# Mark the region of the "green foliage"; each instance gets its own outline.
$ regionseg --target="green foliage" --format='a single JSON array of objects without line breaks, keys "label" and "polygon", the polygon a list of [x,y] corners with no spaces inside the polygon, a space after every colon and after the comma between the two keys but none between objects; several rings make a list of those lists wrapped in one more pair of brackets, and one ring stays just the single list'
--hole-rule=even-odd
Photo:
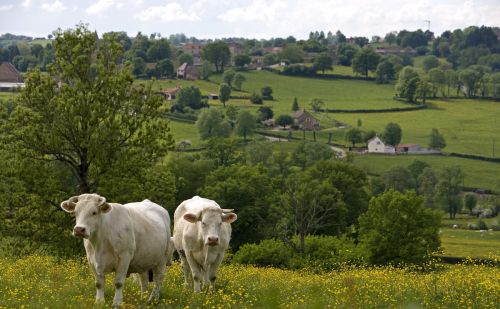
[{"label": "green foliage", "polygon": [[313,67],[317,70],[321,70],[324,75],[325,71],[326,70],[331,70],[332,68],[333,61],[331,57],[326,53],[320,53],[319,55],[315,57],[313,64]]},{"label": "green foliage", "polygon": [[477,198],[475,194],[471,193],[467,193],[464,197],[464,203],[465,207],[469,210],[469,214],[472,214],[472,210],[476,207],[477,202]]},{"label": "green foliage", "polygon": [[433,128],[431,132],[431,135],[429,143],[429,147],[435,149],[442,149],[446,147],[446,143],[444,138],[442,134],[440,133],[438,129],[434,128]]},{"label": "green foliage", "polygon": [[236,90],[241,90],[242,85],[246,80],[245,76],[239,72],[235,74],[233,78],[232,83]]},{"label": "green foliage", "polygon": [[66,169],[72,172],[77,180],[79,193],[94,192],[99,188],[99,184],[106,172],[113,168],[127,169],[127,162],[135,162],[139,158],[147,165],[154,165],[174,144],[168,129],[168,124],[161,116],[162,99],[153,92],[150,84],[146,85],[132,86],[133,79],[129,71],[118,65],[121,55],[121,46],[112,39],[103,39],[98,42],[94,32],[90,31],[82,24],[75,29],[56,32],[54,44],[56,59],[48,74],[43,74],[38,70],[28,73],[25,80],[26,84],[19,97],[18,106],[9,121],[2,125],[4,146],[26,158],[35,158],[47,162],[54,161],[61,162]]},{"label": "green foliage", "polygon": [[360,130],[356,128],[350,128],[345,132],[345,136],[344,137],[346,141],[351,142],[353,147],[355,147],[355,144],[358,143],[362,142],[362,134]]},{"label": "green foliage", "polygon": [[426,167],[420,174],[417,179],[417,192],[424,197],[424,205],[431,208],[435,208],[435,194],[437,182],[438,182],[437,177],[434,171],[431,167]]},{"label": "green foliage", "polygon": [[354,72],[365,75],[365,77],[368,77],[368,71],[375,71],[379,62],[380,55],[375,52],[372,48],[368,47],[364,47],[356,52],[352,62],[352,67]]},{"label": "green foliage", "polygon": [[[231,93],[231,87],[230,85],[226,83],[222,83],[219,88],[219,102],[220,100],[222,104],[223,102],[223,106],[226,107],[226,102],[229,101]],[[226,72],[228,72],[227,70]]]},{"label": "green foliage", "polygon": [[297,97],[294,97],[293,106],[292,104],[292,109],[294,112],[299,110],[300,108],[298,104],[298,102]]},{"label": "green foliage", "polygon": [[263,99],[261,95],[255,92],[253,92],[250,97],[250,102],[254,104],[259,104],[259,105],[263,103]]},{"label": "green foliage", "polygon": [[[253,265],[263,267],[274,267],[290,269],[306,269],[318,271],[325,271],[342,268],[347,265],[357,265],[364,264],[364,253],[361,248],[357,246],[348,238],[328,236],[316,236],[310,235],[305,237],[305,250],[304,254],[300,254],[295,251],[282,240],[268,239],[264,240],[257,244],[246,244],[242,246],[234,256],[232,260],[233,263]],[[297,246],[299,239],[295,237],[288,242]]]},{"label": "green foliage", "polygon": [[383,135],[384,142],[390,145],[395,146],[400,143],[402,136],[402,130],[398,123],[390,123],[386,124]]},{"label": "green foliage", "polygon": [[436,56],[430,55],[429,56],[425,56],[423,60],[423,68],[425,72],[429,72],[431,69],[436,68],[439,66],[439,60]]},{"label": "green foliage", "polygon": [[392,80],[394,79],[396,72],[395,74],[394,64],[388,60],[384,60],[377,65],[376,74],[376,82],[381,84],[388,83]]},{"label": "green foliage", "polygon": [[227,138],[228,135],[226,136],[210,138],[206,144],[206,148],[203,153],[203,157],[212,160],[216,167],[225,166],[229,166],[234,164],[241,163],[244,159],[235,139]]},{"label": "green foliage", "polygon": [[361,242],[369,254],[369,261],[374,264],[422,264],[428,261],[433,253],[439,249],[440,243],[439,236],[440,214],[423,206],[423,200],[413,192],[403,193],[391,190],[371,200],[366,213],[362,214],[359,220],[360,224],[359,236]]},{"label": "green foliage", "polygon": [[465,176],[462,170],[459,166],[454,166],[450,167],[446,167],[442,170],[436,190],[437,196],[441,201],[444,207],[446,207],[450,215],[450,219],[455,218],[456,214],[459,210],[461,206],[461,199],[458,198],[458,194],[460,193],[463,182]]},{"label": "green foliage", "polygon": [[488,230],[488,226],[484,220],[480,219],[478,222],[478,229],[481,230]]},{"label": "green foliage", "polygon": [[224,83],[229,84],[227,85],[232,86],[233,79],[236,73],[236,71],[232,69],[229,69],[223,72],[222,79]]},{"label": "green foliage", "polygon": [[320,112],[324,105],[324,101],[322,99],[316,98],[312,98],[310,104],[311,108],[316,112]]},{"label": "green foliage", "polygon": [[211,75],[213,71],[213,65],[208,61],[203,61],[203,62],[200,74],[202,79],[204,80],[208,80],[208,79]]},{"label": "green foliage", "polygon": [[233,230],[231,237],[231,246],[236,249],[244,243],[255,242],[263,239],[266,232],[266,226],[270,228],[270,224],[266,221],[269,206],[274,196],[274,189],[265,169],[258,166],[252,166],[246,165],[235,164],[228,166],[222,166],[207,176],[205,185],[201,192],[205,197],[215,200],[223,208],[235,209],[235,211],[238,215],[238,220],[232,224]]},{"label": "green foliage", "polygon": [[194,61],[192,55],[188,54],[189,53],[181,53],[177,58],[180,64],[186,63],[190,65],[192,65]]},{"label": "green foliage", "polygon": [[273,100],[273,95],[272,97],[273,90],[270,86],[266,86],[262,88],[261,89],[261,94],[263,99],[266,100]]},{"label": "green foliage", "polygon": [[312,76],[316,75],[316,71],[314,67],[307,66],[300,64],[292,64],[283,68],[283,69],[282,73],[286,75],[299,76]]},{"label": "green foliage", "polygon": [[272,119],[274,115],[274,113],[271,107],[264,106],[258,108],[258,114],[257,119],[258,121],[262,121],[270,119]]},{"label": "green foliage", "polygon": [[185,108],[188,107],[192,109],[200,109],[202,105],[201,96],[201,92],[199,88],[195,86],[190,86],[188,87],[181,88],[179,92],[177,93],[176,102],[171,109],[174,111],[184,112]]},{"label": "green foliage", "polygon": [[384,183],[386,190],[389,189],[395,190],[400,192],[404,192],[410,190],[414,190],[416,186],[415,179],[408,168],[398,165],[394,165],[388,170],[384,173],[383,177]]},{"label": "green foliage", "polygon": [[232,129],[236,125],[239,111],[239,109],[237,106],[231,105],[229,106],[228,106],[225,112],[225,116],[226,116],[228,122],[230,123]]},{"label": "green foliage", "polygon": [[223,119],[222,113],[218,110],[214,108],[210,108],[208,109],[204,109],[200,114],[196,123],[197,128],[201,139],[208,139],[214,137],[228,137],[231,132],[231,127],[229,123]]},{"label": "green foliage", "polygon": [[174,70],[173,64],[171,60],[167,59],[163,59],[163,60],[158,61],[153,72],[153,76],[157,78],[161,78],[173,76]]},{"label": "green foliage", "polygon": [[395,87],[399,97],[404,98],[411,102],[414,102],[416,93],[417,85],[419,79],[417,71],[413,67],[407,66],[400,71],[398,81]]},{"label": "green foliage", "polygon": [[328,160],[334,158],[335,154],[331,148],[327,145],[325,145],[314,142],[303,141],[293,150],[292,155],[292,160],[294,165],[298,166],[303,170],[308,167],[321,160]]},{"label": "green foliage", "polygon": [[337,63],[344,66],[351,66],[352,64],[353,59],[359,49],[356,45],[348,44],[339,44],[337,47]]},{"label": "green foliage", "polygon": [[202,51],[202,58],[207,61],[208,61],[214,65],[216,72],[223,72],[225,66],[229,63],[230,59],[230,51],[228,46],[225,42],[221,41],[215,41],[217,42],[207,44]]},{"label": "green foliage", "polygon": [[256,119],[254,115],[248,111],[244,110],[239,113],[236,128],[236,133],[244,138],[245,142],[246,141],[248,135],[253,135],[256,125]]},{"label": "green foliage", "polygon": [[293,45],[286,45],[288,46],[284,47],[279,56],[282,60],[282,61],[286,61],[292,64],[297,63],[302,63],[303,61],[304,56],[304,52],[300,47]]},{"label": "green foliage", "polygon": [[264,65],[268,66],[271,65],[279,63],[280,60],[278,55],[277,54],[267,53],[263,58]]},{"label": "green foliage", "polygon": [[235,66],[242,68],[246,65],[247,65],[251,62],[251,58],[247,55],[236,55],[234,58],[234,62]]},{"label": "green foliage", "polygon": [[147,58],[149,62],[154,62],[166,59],[170,57],[171,55],[171,51],[169,42],[165,39],[163,38],[161,39],[152,41],[148,50],[147,51]]},{"label": "green foliage", "polygon": [[199,190],[204,186],[206,177],[217,167],[212,160],[197,158],[189,156],[171,156],[167,162],[167,169],[174,175],[175,181],[175,205],[179,205],[183,201],[189,199],[193,196],[199,194]]},{"label": "green foliage", "polygon": [[293,118],[289,115],[279,115],[276,120],[275,122],[276,124],[281,126],[284,128],[289,125],[293,124]]}]

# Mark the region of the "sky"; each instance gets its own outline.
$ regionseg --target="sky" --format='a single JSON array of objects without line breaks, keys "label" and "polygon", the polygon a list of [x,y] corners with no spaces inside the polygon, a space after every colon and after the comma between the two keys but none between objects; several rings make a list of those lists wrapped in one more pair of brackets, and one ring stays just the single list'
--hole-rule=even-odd
[{"label": "sky", "polygon": [[465,1],[449,0],[348,0],[176,0],[172,1],[162,0],[0,0],[0,34],[7,33],[20,34],[44,38],[58,28],[66,29],[71,28],[80,22],[88,24],[91,29],[101,33],[109,31],[126,31],[130,37],[141,31],[144,35],[156,32],[165,37],[174,33],[181,33],[199,38],[243,37],[260,39],[264,38],[294,36],[299,39],[306,39],[310,31],[322,30],[326,32],[340,30],[347,36],[365,36],[369,38],[374,35],[384,36],[387,32],[404,29],[411,30],[421,29],[426,30],[428,26],[426,21],[430,20],[430,30],[439,35],[445,30],[461,28],[473,25],[500,26],[500,0],[469,0]]}]

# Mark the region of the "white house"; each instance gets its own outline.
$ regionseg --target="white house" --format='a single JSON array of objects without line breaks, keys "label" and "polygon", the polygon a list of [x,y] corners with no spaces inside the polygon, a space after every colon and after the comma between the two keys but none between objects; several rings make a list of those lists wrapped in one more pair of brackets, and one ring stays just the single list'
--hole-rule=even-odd
[{"label": "white house", "polygon": [[394,147],[390,145],[385,145],[383,141],[377,136],[374,137],[368,141],[368,153],[378,153],[391,154],[395,154],[396,152]]}]

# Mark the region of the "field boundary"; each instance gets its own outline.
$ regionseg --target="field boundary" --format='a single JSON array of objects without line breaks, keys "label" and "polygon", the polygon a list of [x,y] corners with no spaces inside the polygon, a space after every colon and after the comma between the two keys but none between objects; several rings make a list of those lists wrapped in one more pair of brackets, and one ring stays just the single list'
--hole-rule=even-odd
[{"label": "field boundary", "polygon": [[457,157],[462,158],[476,160],[481,161],[485,161],[497,163],[500,163],[500,158],[490,157],[481,156],[477,155],[469,154],[457,153],[451,152],[453,153],[449,153],[445,154],[445,155],[453,157]]},{"label": "field boundary", "polygon": [[414,111],[423,109],[427,109],[427,105],[416,105],[418,106],[404,107],[387,108],[383,109],[330,109],[319,109],[320,112],[335,113],[378,113],[397,112]]},{"label": "field boundary", "polygon": [[443,263],[450,264],[462,264],[466,263],[481,264],[485,264],[490,266],[499,267],[500,267],[500,262],[492,259],[484,258],[479,258],[461,257],[445,256],[441,256],[437,255],[439,256],[433,256],[438,259]]}]

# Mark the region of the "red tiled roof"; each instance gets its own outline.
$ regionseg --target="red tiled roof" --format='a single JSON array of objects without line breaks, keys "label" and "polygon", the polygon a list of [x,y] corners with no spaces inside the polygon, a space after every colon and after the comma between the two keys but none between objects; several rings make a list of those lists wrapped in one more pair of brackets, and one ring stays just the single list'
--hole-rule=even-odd
[{"label": "red tiled roof", "polygon": [[0,82],[21,83],[23,82],[23,79],[21,75],[10,62],[2,62],[0,65]]}]

